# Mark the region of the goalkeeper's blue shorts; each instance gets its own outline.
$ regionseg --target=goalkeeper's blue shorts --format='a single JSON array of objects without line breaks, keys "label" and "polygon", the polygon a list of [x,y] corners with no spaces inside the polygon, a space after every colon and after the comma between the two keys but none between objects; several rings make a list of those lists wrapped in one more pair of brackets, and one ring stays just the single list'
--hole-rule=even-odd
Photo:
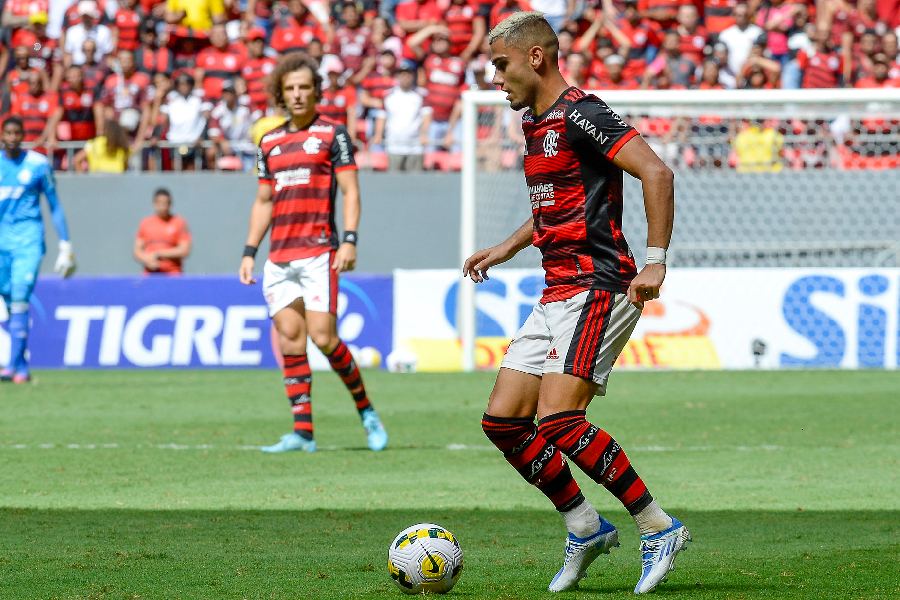
[{"label": "goalkeeper's blue shorts", "polygon": [[30,244],[14,250],[0,250],[0,294],[7,303],[29,302],[32,291],[35,284],[44,252],[42,245],[34,245]]}]

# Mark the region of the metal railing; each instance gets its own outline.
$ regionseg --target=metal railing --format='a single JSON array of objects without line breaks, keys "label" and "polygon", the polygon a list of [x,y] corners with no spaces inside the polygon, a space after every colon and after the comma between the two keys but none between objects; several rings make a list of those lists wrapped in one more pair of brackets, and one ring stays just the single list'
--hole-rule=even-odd
[{"label": "metal railing", "polygon": [[[184,171],[187,165],[192,163],[195,170],[201,170],[227,172],[242,172],[242,169],[221,169],[217,159],[222,158],[221,152],[217,149],[214,161],[206,161],[206,150],[217,146],[213,141],[204,140],[196,144],[180,144],[161,140],[152,146],[148,141],[144,143],[138,152],[133,153],[129,158],[127,172],[131,173],[152,172],[177,172]],[[86,142],[82,141],[66,141],[58,143],[52,155],[60,156],[64,153],[66,160],[56,162],[64,165],[67,172],[75,172],[75,156],[79,150],[83,149]],[[22,146],[27,149],[34,149],[34,145],[27,143]],[[164,153],[168,149],[168,161],[164,161]],[[170,169],[163,169],[167,162],[172,165]],[[48,156],[51,151],[47,150]]]}]

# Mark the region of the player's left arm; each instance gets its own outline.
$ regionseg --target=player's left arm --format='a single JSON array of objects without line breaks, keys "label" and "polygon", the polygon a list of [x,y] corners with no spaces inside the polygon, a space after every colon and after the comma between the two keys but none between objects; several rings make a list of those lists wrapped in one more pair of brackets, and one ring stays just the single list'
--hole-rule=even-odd
[{"label": "player's left arm", "polygon": [[57,195],[51,166],[47,163],[45,172],[42,178],[42,190],[50,208],[52,221],[59,237],[59,253],[53,270],[66,278],[73,274],[76,268],[75,260],[65,217],[62,206]]},{"label": "player's left arm", "polygon": [[658,298],[666,272],[665,261],[665,251],[668,247],[671,239],[674,219],[674,174],[655,153],[639,134],[626,142],[616,154],[612,162],[641,181],[648,228],[647,246],[648,250],[647,264],[630,284],[627,294],[629,302],[642,302]]},{"label": "player's left arm", "polygon": [[347,131],[343,126],[337,126],[331,150],[331,159],[337,181],[342,193],[342,197],[344,224],[344,238],[335,255],[332,267],[337,273],[353,270],[356,266],[357,254],[356,244],[358,227],[361,210],[360,195],[356,164],[353,154],[354,149]]}]

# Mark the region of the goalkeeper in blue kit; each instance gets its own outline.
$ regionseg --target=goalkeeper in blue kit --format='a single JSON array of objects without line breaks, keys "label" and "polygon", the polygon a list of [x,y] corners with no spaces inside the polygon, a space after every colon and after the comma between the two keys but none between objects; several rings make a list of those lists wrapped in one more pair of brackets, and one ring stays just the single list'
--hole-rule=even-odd
[{"label": "goalkeeper in blue kit", "polygon": [[8,331],[11,340],[9,364],[0,373],[0,381],[23,383],[30,381],[29,367],[25,356],[29,326],[29,301],[45,250],[44,231],[39,197],[43,193],[50,208],[52,220],[59,236],[59,254],[54,270],[66,278],[75,271],[74,258],[63,211],[57,195],[51,166],[46,157],[38,153],[21,149],[24,133],[23,121],[18,117],[13,116],[3,120],[0,136],[0,291],[9,313]]}]

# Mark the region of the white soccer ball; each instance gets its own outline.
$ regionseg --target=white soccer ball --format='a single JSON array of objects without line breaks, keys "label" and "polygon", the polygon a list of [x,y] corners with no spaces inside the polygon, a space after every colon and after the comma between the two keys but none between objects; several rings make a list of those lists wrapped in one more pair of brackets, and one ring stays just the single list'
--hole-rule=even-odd
[{"label": "white soccer ball", "polygon": [[389,354],[386,362],[388,370],[395,373],[412,373],[416,372],[418,359],[415,353],[409,350],[402,348],[398,348]]},{"label": "white soccer ball", "polygon": [[391,578],[400,590],[407,594],[418,594],[424,591],[441,594],[449,592],[459,579],[463,568],[463,557],[461,547],[453,534],[439,525],[428,523],[421,523],[410,527],[400,532],[389,547],[388,567]]},{"label": "white soccer ball", "polygon": [[378,368],[381,364],[381,353],[376,348],[369,346],[365,347],[359,348],[354,356],[358,366],[361,368]]}]

